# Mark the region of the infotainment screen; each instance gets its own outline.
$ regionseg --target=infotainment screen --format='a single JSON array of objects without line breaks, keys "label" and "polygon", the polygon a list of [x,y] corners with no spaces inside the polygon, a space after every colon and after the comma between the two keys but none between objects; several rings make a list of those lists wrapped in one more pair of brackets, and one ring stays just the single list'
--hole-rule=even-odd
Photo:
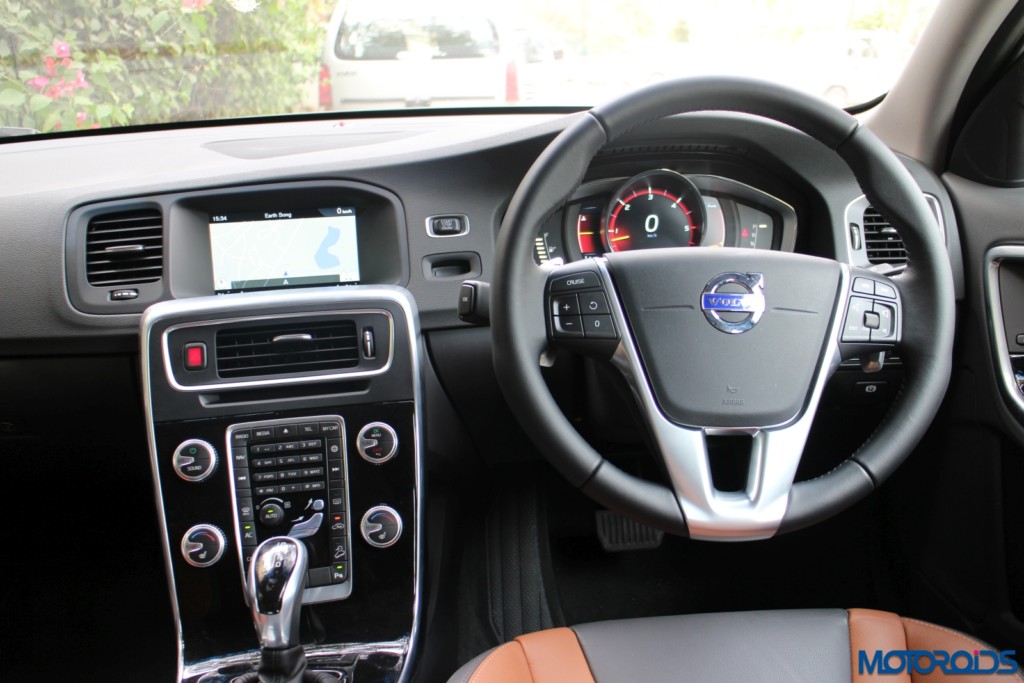
[{"label": "infotainment screen", "polygon": [[260,289],[310,286],[330,284],[354,284],[360,281],[356,211],[349,206],[318,209],[223,213],[211,216],[209,228],[215,292],[221,293]]}]

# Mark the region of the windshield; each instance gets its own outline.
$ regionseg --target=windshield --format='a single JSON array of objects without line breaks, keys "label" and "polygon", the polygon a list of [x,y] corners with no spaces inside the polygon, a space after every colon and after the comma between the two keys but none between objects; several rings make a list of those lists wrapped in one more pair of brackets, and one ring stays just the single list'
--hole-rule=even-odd
[{"label": "windshield", "polygon": [[636,87],[664,79],[701,74],[745,75],[782,82],[846,107],[871,100],[889,90],[919,38],[938,0],[593,0],[497,2],[354,0],[6,0],[0,8],[0,124],[8,135],[21,128],[47,132],[312,112],[420,108],[594,105]]}]

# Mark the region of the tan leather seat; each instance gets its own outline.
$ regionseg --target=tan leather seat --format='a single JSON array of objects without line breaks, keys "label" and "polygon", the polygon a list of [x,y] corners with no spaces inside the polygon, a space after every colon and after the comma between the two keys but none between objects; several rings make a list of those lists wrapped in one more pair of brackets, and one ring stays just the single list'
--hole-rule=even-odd
[{"label": "tan leather seat", "polygon": [[[858,609],[723,613],[602,622],[527,634],[483,654],[464,665],[448,683],[653,683],[659,681],[710,683],[744,681],[827,683],[833,681],[904,683],[940,682],[971,683],[1024,680],[1020,673],[986,673],[1011,668],[1011,664],[999,661],[1000,653],[984,643],[953,630],[886,612]],[[952,669],[974,668],[976,673],[944,673],[939,662],[926,674],[930,664],[942,660],[946,652]],[[916,667],[895,651],[931,651],[931,658],[919,659]]]}]

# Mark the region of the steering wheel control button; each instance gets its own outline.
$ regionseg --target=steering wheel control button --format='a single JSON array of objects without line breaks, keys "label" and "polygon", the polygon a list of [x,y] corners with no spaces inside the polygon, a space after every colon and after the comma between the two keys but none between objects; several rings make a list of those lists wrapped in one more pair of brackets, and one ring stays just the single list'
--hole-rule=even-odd
[{"label": "steering wheel control button", "polygon": [[889,285],[875,281],[875,295],[896,300],[897,296],[895,288]]},{"label": "steering wheel control button", "polygon": [[398,445],[398,437],[394,429],[388,424],[381,422],[374,422],[363,427],[357,437],[357,450],[363,459],[374,464],[381,464],[387,462],[397,453]]},{"label": "steering wheel control button", "polygon": [[604,293],[599,290],[594,292],[588,292],[580,293],[578,297],[580,308],[583,315],[610,315],[610,308],[606,297]]},{"label": "steering wheel control button", "polygon": [[582,272],[563,275],[553,278],[550,282],[550,291],[554,293],[574,291],[589,289],[596,289],[601,287],[601,282],[597,273],[590,271],[582,271]]},{"label": "steering wheel control button", "polygon": [[873,311],[869,311],[864,314],[864,326],[873,331],[880,329],[880,319],[879,314]]},{"label": "steering wheel control button", "polygon": [[849,303],[841,341],[849,343],[871,342],[871,331],[865,324],[866,314],[872,311],[873,303],[870,299],[859,297],[851,297]]},{"label": "steering wheel control button", "polygon": [[226,546],[226,538],[219,528],[209,524],[200,524],[192,527],[183,536],[181,544],[181,552],[186,562],[194,567],[203,568],[213,565],[222,557]]},{"label": "steering wheel control button", "polygon": [[584,315],[582,318],[585,337],[589,339],[615,339],[617,335],[610,315]]},{"label": "steering wheel control button", "polygon": [[853,286],[853,291],[860,294],[875,295],[875,284],[872,280],[865,278],[859,277],[854,279]]},{"label": "steering wheel control button", "polygon": [[381,505],[372,508],[365,513],[360,524],[360,531],[365,541],[372,546],[378,548],[387,548],[398,542],[402,532],[402,521],[400,516],[392,507]]},{"label": "steering wheel control button", "polygon": [[561,316],[553,318],[552,326],[555,338],[580,338],[584,337],[582,321],[581,316]]},{"label": "steering wheel control button", "polygon": [[202,440],[192,439],[184,442],[178,446],[174,453],[172,463],[174,469],[178,476],[189,482],[200,482],[206,479],[215,471],[217,463],[217,454],[213,446]]},{"label": "steering wheel control button", "polygon": [[871,313],[866,313],[864,317],[873,316],[877,317],[879,324],[877,328],[872,328],[871,337],[871,341],[876,342],[880,342],[893,341],[895,337],[895,311],[892,306],[875,302]]},{"label": "steering wheel control button", "polygon": [[576,295],[572,294],[552,297],[552,315],[557,316],[573,316],[581,314],[580,303]]}]

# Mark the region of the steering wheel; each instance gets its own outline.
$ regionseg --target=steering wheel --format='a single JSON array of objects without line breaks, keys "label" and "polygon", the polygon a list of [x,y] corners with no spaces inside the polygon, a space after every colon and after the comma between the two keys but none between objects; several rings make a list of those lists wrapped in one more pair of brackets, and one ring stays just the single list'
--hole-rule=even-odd
[{"label": "steering wheel", "polygon": [[[491,321],[495,371],[510,407],[539,448],[570,482],[610,510],[671,533],[711,540],[753,540],[795,530],[828,518],[867,495],[892,473],[920,440],[938,410],[950,378],[954,329],[954,299],[951,270],[942,237],[915,181],[889,148],[853,117],[821,100],[781,86],[739,78],[698,78],[661,82],[584,113],[549,144],[519,185],[501,226],[491,293]],[[628,251],[548,269],[536,266],[530,254],[537,229],[576,190],[596,152],[632,130],[672,115],[699,111],[730,111],[760,116],[791,126],[836,152],[852,171],[872,205],[899,230],[910,259],[905,271],[892,278],[832,260],[805,255],[745,249],[661,249]],[[540,358],[554,345],[609,359],[629,383],[670,486],[637,478],[604,459],[577,432],[562,413],[542,378]],[[888,414],[865,444],[830,472],[812,480],[793,482],[824,385],[844,358],[875,358],[896,348],[904,362],[905,380]],[[752,453],[745,491],[721,491],[715,486],[708,456],[708,438],[730,434],[751,435]],[[586,304],[579,319],[559,315],[565,304]]]}]

